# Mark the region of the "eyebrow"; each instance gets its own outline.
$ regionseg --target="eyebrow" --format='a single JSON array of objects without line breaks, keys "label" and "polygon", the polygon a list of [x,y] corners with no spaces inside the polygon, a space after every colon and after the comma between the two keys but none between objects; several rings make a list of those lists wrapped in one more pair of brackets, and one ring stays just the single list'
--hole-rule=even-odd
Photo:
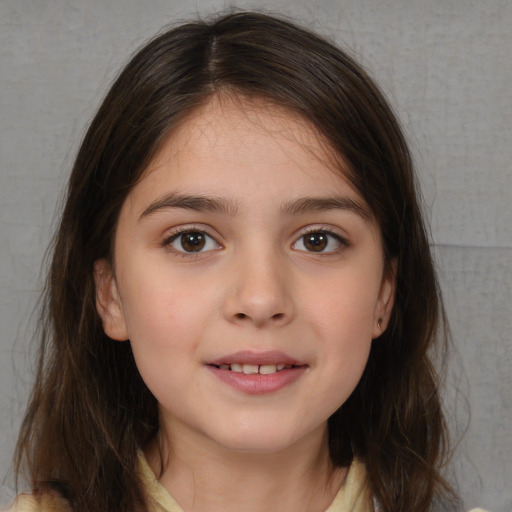
[{"label": "eyebrow", "polygon": [[139,218],[139,221],[146,217],[150,216],[163,209],[172,208],[178,208],[196,211],[205,211],[224,214],[232,216],[236,215],[239,209],[237,203],[228,199],[212,197],[187,195],[171,193],[164,196],[151,203],[142,213]]},{"label": "eyebrow", "polygon": [[281,213],[285,215],[293,215],[330,210],[345,210],[356,214],[366,220],[370,219],[371,215],[367,208],[363,207],[354,200],[345,196],[336,196],[332,197],[316,197],[304,198],[286,203],[281,207]]},{"label": "eyebrow", "polygon": [[[219,213],[234,217],[239,211],[239,206],[237,202],[229,199],[216,197],[210,197],[198,195],[187,195],[170,193],[152,202],[142,213],[139,218],[139,221],[145,218],[153,215],[161,210],[169,208],[175,208],[186,209],[201,212],[208,212]],[[284,203],[279,210],[282,215],[296,215],[329,210],[344,210],[354,213],[366,220],[370,219],[371,216],[367,208],[360,205],[354,200],[345,196],[335,196],[331,197],[306,197]]]}]

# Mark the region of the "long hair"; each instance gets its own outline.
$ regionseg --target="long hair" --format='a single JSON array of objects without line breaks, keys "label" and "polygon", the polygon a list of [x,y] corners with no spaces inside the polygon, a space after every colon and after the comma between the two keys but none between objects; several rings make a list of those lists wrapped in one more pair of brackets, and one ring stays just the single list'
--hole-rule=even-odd
[{"label": "long hair", "polygon": [[129,343],[114,342],[105,335],[95,306],[94,261],[110,257],[120,206],[171,130],[215,94],[233,94],[261,98],[301,115],[324,136],[333,152],[349,164],[349,179],[373,211],[380,228],[388,270],[396,273],[396,299],[388,329],[374,342],[362,379],[349,399],[329,420],[329,450],[334,465],[348,465],[355,456],[366,463],[369,488],[385,512],[426,512],[450,490],[440,471],[447,453],[446,434],[432,354],[445,343],[444,314],[414,180],[412,161],[397,120],[380,91],[360,66],[330,42],[287,21],[257,13],[235,13],[215,19],[182,25],[156,37],[136,54],[117,78],[88,129],[74,164],[61,221],[53,243],[53,258],[48,276],[41,319],[41,347],[35,384],[18,442],[16,456],[17,473],[25,466],[35,493],[55,489],[67,499],[76,512],[92,510],[125,511],[145,510],[145,493],[136,470],[137,448],[145,445],[159,429],[156,401],[145,385],[136,368]]}]

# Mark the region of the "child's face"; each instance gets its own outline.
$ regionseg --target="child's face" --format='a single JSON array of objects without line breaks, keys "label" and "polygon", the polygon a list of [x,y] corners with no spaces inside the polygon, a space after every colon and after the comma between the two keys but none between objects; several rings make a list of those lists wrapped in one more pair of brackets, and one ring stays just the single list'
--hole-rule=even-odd
[{"label": "child's face", "polygon": [[115,277],[110,276],[105,261],[97,264],[98,306],[107,334],[116,339],[130,339],[139,371],[160,405],[163,425],[176,436],[185,436],[236,450],[277,451],[314,439],[325,439],[326,420],[349,397],[363,373],[372,341],[386,325],[393,302],[394,282],[384,271],[384,261],[378,228],[367,206],[349,183],[331,170],[328,156],[312,129],[298,117],[259,101],[244,106],[226,100],[215,100],[197,112],[173,132],[122,207],[115,239]]}]

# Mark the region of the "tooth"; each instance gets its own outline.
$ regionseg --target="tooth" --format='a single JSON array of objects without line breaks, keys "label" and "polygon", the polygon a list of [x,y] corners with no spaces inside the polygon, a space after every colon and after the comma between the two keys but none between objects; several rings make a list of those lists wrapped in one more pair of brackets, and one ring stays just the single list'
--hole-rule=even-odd
[{"label": "tooth", "polygon": [[278,371],[280,371],[284,369],[286,365],[284,364],[280,364],[276,365],[277,372]]},{"label": "tooth", "polygon": [[248,364],[243,364],[242,369],[243,373],[246,374],[257,374],[258,372],[258,365]]},{"label": "tooth", "polygon": [[242,365],[237,363],[234,363],[230,365],[232,371],[240,373],[242,372]]},{"label": "tooth", "polygon": [[270,365],[261,365],[259,368],[259,373],[263,375],[271,374],[276,372],[276,365],[268,364]]},{"label": "tooth", "polygon": [[223,364],[219,365],[219,368],[223,370],[229,370],[230,368],[231,367],[227,364]]}]

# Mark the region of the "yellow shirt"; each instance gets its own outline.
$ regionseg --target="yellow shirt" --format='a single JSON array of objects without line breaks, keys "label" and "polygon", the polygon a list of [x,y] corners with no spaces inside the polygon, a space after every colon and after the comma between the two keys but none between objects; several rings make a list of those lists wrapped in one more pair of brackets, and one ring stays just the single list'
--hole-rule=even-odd
[{"label": "yellow shirt", "polygon": [[[365,481],[365,471],[362,463],[355,461],[351,465],[343,485],[326,512],[372,512],[373,508],[368,497]],[[184,512],[170,494],[158,481],[148,465],[145,458],[142,454],[139,460],[141,476],[147,491],[150,502],[148,508],[149,512]],[[53,496],[46,496],[40,501],[30,494],[21,494],[16,500],[8,512],[60,512],[67,507],[62,508],[62,501]]]},{"label": "yellow shirt", "polygon": [[[351,465],[344,483],[337,494],[334,500],[325,512],[374,512],[365,483],[365,472],[364,465],[355,460]],[[139,461],[139,466],[142,479],[146,488],[150,503],[148,507],[149,512],[184,512],[168,492],[158,481],[148,465],[145,457],[141,454]],[[69,511],[69,507],[59,498],[50,494],[46,495],[40,500],[29,494],[20,494],[7,512],[58,512]],[[469,512],[487,512],[482,509],[474,509]]]},{"label": "yellow shirt", "polygon": [[[372,500],[369,499],[365,481],[365,472],[364,465],[358,461],[354,461],[350,467],[343,485],[337,494],[334,500],[325,512],[372,512],[373,508],[370,504]],[[163,486],[159,483],[151,469],[149,467],[144,457],[140,457],[140,467],[141,475],[148,491],[148,494],[152,502],[149,507],[149,512],[184,512],[174,499]]]}]

